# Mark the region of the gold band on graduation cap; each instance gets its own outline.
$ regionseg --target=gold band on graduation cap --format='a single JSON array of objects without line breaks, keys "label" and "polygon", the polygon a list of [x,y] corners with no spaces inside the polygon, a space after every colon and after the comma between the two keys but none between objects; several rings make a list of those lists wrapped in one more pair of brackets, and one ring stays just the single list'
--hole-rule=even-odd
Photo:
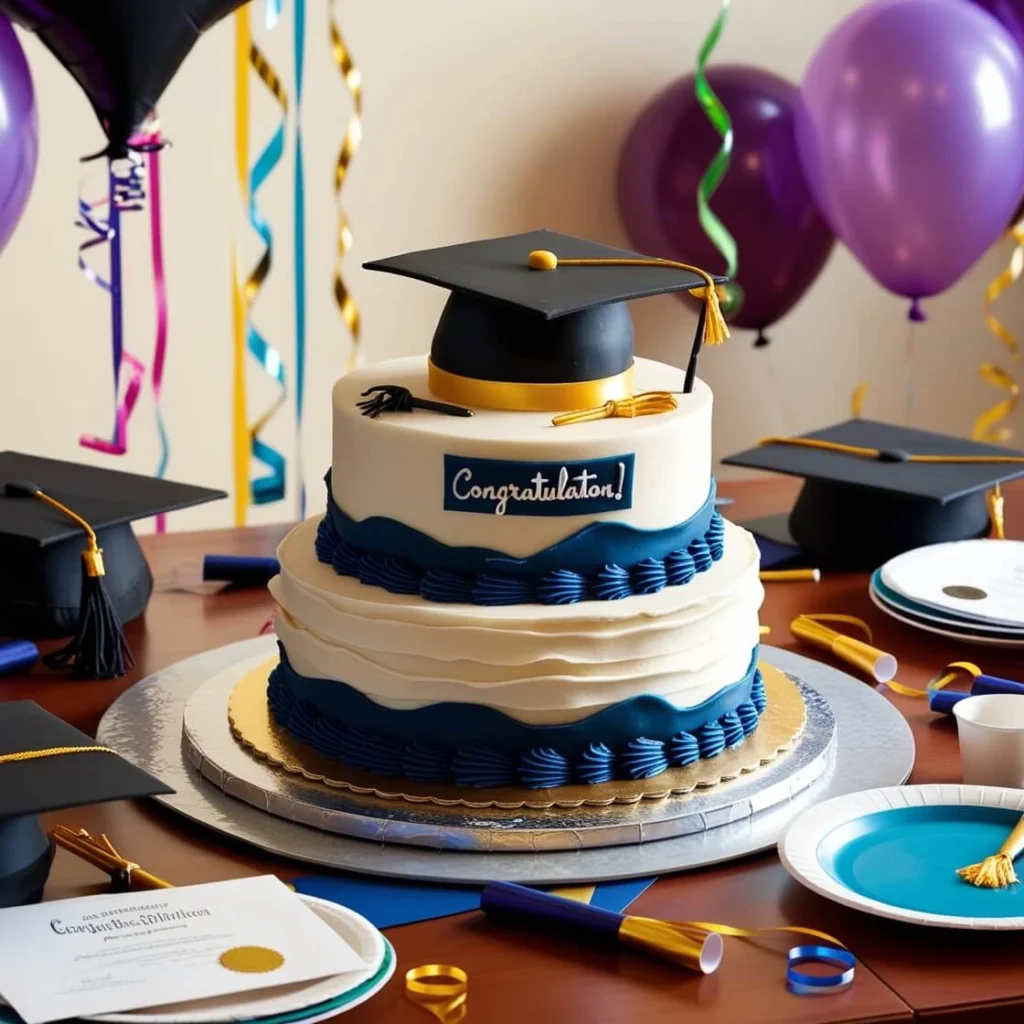
[{"label": "gold band on graduation cap", "polygon": [[557,412],[582,409],[604,405],[607,401],[620,401],[633,395],[634,373],[633,365],[615,376],[585,381],[549,383],[525,383],[482,380],[449,372],[428,360],[428,388],[439,399],[459,405],[477,408],[525,412]]}]

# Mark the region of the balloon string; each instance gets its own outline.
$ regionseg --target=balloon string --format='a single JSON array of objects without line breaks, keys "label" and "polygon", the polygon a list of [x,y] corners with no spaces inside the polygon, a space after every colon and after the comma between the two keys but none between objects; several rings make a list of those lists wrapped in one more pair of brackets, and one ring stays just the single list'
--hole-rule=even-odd
[{"label": "balloon string", "polygon": [[349,221],[341,202],[342,190],[353,158],[360,144],[362,136],[362,88],[361,75],[343,38],[336,15],[336,0],[329,0],[329,33],[334,60],[352,98],[352,112],[335,163],[334,189],[337,212],[337,247],[334,277],[334,297],[341,316],[348,328],[352,341],[351,353],[346,363],[346,373],[359,365],[360,353],[359,347],[361,322],[359,309],[344,280],[342,270],[345,257],[352,247],[353,238]]},{"label": "balloon string", "polygon": [[921,321],[910,320],[908,323],[904,348],[904,366],[905,384],[904,407],[904,425],[911,425],[915,403],[915,383],[914,379],[915,357],[916,324]]},{"label": "balloon string", "polygon": [[711,208],[710,201],[729,168],[733,144],[733,127],[728,112],[710,85],[706,76],[706,66],[725,28],[731,0],[721,0],[721,8],[710,30],[700,46],[695,75],[695,94],[709,121],[723,142],[698,183],[697,198],[698,218],[705,233],[726,262],[726,276],[735,279],[738,266],[738,251],[735,239]]},{"label": "balloon string", "polygon": [[294,282],[296,363],[295,368],[295,405],[296,427],[295,459],[298,499],[298,512],[300,520],[305,519],[306,491],[304,479],[302,432],[304,412],[304,392],[306,345],[305,193],[302,127],[302,108],[304,73],[306,0],[294,0],[293,15],[294,76],[295,80],[295,130],[293,211],[294,223]]},{"label": "balloon string", "polygon": [[[141,157],[134,153],[125,161],[108,160],[108,194],[105,199],[91,204],[80,194],[78,204],[79,218],[76,225],[91,233],[92,237],[79,245],[78,266],[86,278],[108,293],[110,297],[114,406],[114,423],[111,439],[91,435],[80,435],[80,446],[106,454],[120,456],[126,454],[128,447],[128,426],[135,409],[145,376],[145,365],[124,349],[122,283],[121,213],[139,211],[145,198],[144,173]],[[109,276],[106,280],[87,262],[86,253],[100,244],[109,247]],[[124,396],[120,396],[122,368],[126,363],[130,372]],[[107,216],[104,220],[97,209],[107,205]]]}]

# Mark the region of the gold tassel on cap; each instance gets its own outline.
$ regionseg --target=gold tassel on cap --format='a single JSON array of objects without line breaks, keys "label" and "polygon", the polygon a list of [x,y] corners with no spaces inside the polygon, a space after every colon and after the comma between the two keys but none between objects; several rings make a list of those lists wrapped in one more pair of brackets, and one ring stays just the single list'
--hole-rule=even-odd
[{"label": "gold tassel on cap", "polygon": [[702,269],[689,264],[665,259],[615,258],[563,259],[548,250],[535,250],[528,255],[527,264],[533,270],[550,271],[562,266],[646,266],[678,269],[695,274],[705,281],[705,286],[689,290],[691,294],[704,301],[702,344],[713,346],[722,344],[731,335],[721,311],[718,287],[712,276]]}]

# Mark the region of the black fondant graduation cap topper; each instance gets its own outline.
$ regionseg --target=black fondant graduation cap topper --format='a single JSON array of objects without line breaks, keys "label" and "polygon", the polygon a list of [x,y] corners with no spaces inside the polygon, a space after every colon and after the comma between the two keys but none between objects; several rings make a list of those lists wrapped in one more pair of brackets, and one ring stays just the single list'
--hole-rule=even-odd
[{"label": "black fondant graduation cap topper", "polygon": [[[92,648],[93,655],[61,664],[54,654],[49,658],[52,667],[68,667],[80,675],[102,677],[125,664],[118,660],[117,633],[105,607],[96,606],[100,579],[109,599],[109,610],[121,623],[137,617],[144,610],[152,589],[152,578],[131,526],[131,521],[224,497],[224,492],[13,452],[0,452],[0,633],[32,639],[74,635],[87,645],[110,637],[110,644]],[[93,611],[102,612],[100,619],[92,618]]]},{"label": "black fondant graduation cap topper", "polygon": [[987,535],[991,524],[985,491],[1024,474],[1024,452],[926,431],[858,418],[795,438],[768,438],[755,448],[725,458],[724,463],[800,476],[806,481],[789,520],[790,530],[797,543],[824,565],[832,567],[875,569],[892,556],[919,546]]},{"label": "black fondant graduation cap topper", "polygon": [[[723,281],[701,271],[552,231],[540,231],[426,250],[365,264],[366,268],[418,279],[452,291],[433,336],[429,368],[430,392],[447,401],[470,407],[557,412],[588,408],[632,396],[634,336],[627,300],[676,291],[703,289],[709,303],[718,303],[707,283]],[[554,254],[556,263],[542,266],[529,258],[536,252]],[[702,316],[697,335],[702,341],[708,320]]]}]

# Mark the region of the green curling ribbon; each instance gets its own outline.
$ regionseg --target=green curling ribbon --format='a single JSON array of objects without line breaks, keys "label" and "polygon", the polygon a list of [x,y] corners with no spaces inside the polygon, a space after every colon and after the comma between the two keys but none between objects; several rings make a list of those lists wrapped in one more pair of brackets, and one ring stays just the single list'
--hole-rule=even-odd
[{"label": "green curling ribbon", "polygon": [[722,139],[722,144],[700,180],[697,192],[698,216],[702,229],[726,262],[726,275],[732,280],[721,289],[720,300],[722,312],[727,319],[738,311],[743,301],[742,289],[735,279],[738,267],[738,250],[736,241],[725,225],[711,208],[710,201],[729,169],[733,144],[733,126],[727,110],[713,90],[706,76],[706,66],[724,30],[731,0],[722,0],[720,11],[699,50],[695,75],[695,94],[708,119]]}]

